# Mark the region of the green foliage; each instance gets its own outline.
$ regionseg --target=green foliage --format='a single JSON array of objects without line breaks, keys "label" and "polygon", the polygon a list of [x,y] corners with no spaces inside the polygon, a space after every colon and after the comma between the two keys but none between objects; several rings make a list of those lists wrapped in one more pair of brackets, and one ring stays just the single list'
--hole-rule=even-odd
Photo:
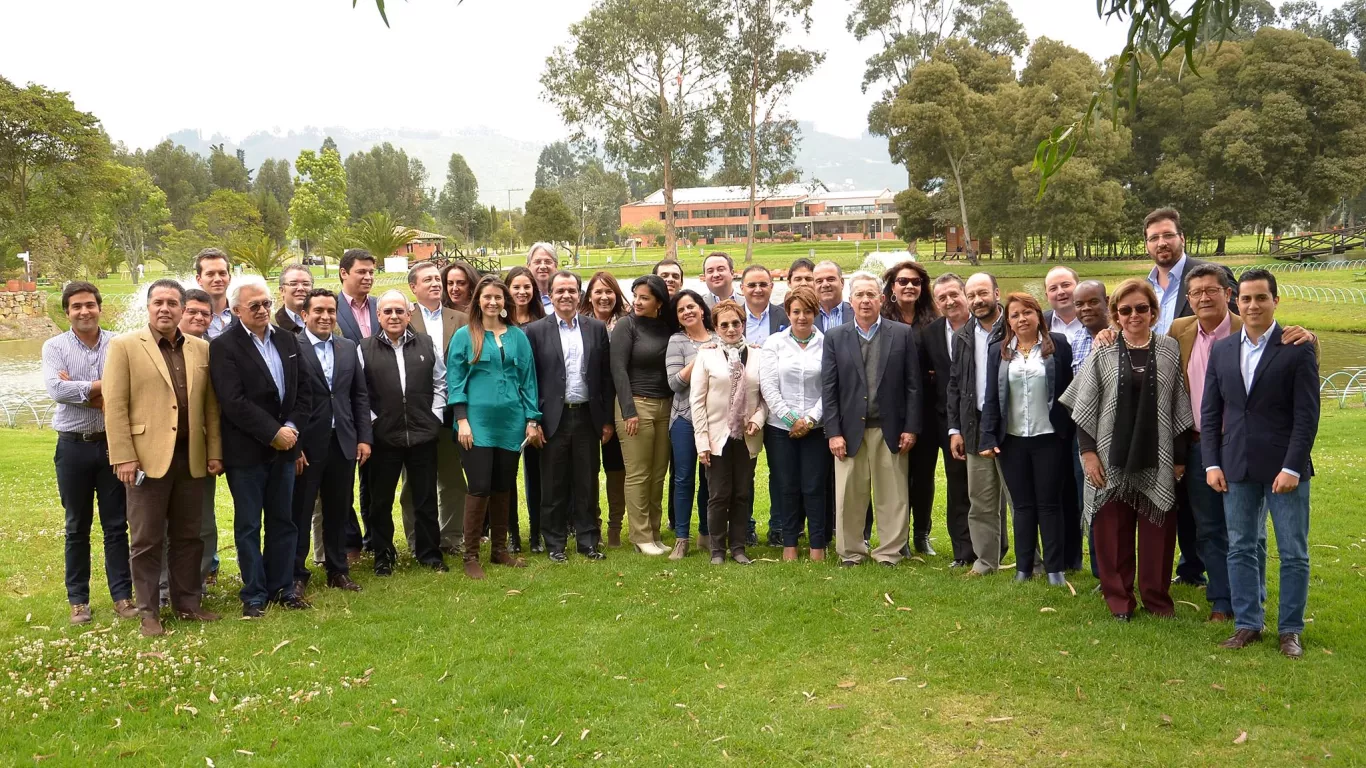
[{"label": "green foliage", "polygon": [[557,141],[543,147],[538,158],[535,176],[535,188],[551,188],[577,176],[581,169],[579,160],[567,142]]},{"label": "green foliage", "polygon": [[243,162],[240,151],[235,155],[228,155],[225,150],[224,145],[222,143],[215,145],[211,145],[211,153],[209,159],[210,176],[215,189],[246,193],[250,191],[251,185],[250,173]]},{"label": "green foliage", "polygon": [[573,219],[575,235],[568,240],[577,241],[581,235],[585,242],[596,243],[611,235],[618,226],[620,219],[620,209],[629,199],[626,181],[621,173],[605,167],[602,159],[587,153],[574,167],[572,176],[556,178],[556,183],[550,187],[561,195]]},{"label": "green foliage", "polygon": [[193,206],[191,210],[191,220],[192,228],[220,241],[224,241],[247,230],[253,236],[261,229],[262,221],[261,214],[249,194],[223,189],[215,191],[204,201]]},{"label": "green foliage", "polygon": [[352,228],[346,225],[338,225],[329,230],[315,245],[314,252],[318,253],[333,262],[339,263],[347,249],[354,247],[363,247]]},{"label": "green foliage", "polygon": [[438,198],[436,208],[440,223],[459,233],[466,242],[479,238],[486,229],[482,224],[483,207],[478,200],[478,180],[461,154],[453,153],[448,161],[447,178]]},{"label": "green foliage", "polygon": [[658,247],[664,247],[666,244],[666,239],[664,235],[660,235],[655,237],[655,245]]},{"label": "green foliage", "polygon": [[294,164],[300,176],[289,204],[290,234],[299,240],[306,254],[314,242],[321,240],[328,232],[346,224],[348,216],[346,171],[334,146],[328,149],[325,142],[323,151],[302,150]]},{"label": "green foliage", "polygon": [[374,255],[382,266],[384,258],[390,256],[417,237],[416,231],[401,225],[387,212],[377,211],[365,215],[353,226],[351,234],[360,247],[364,248]]},{"label": "green foliage", "polygon": [[116,272],[120,264],[124,263],[125,259],[123,252],[113,240],[105,236],[94,236],[81,245],[78,250],[82,265],[88,278],[94,280],[107,278],[112,272]]},{"label": "green foliage", "polygon": [[194,257],[205,247],[222,247],[223,242],[193,228],[181,230],[173,228],[162,237],[162,246],[157,255],[157,260],[161,262],[166,271],[172,275],[186,275],[193,272]]},{"label": "green foliage", "polygon": [[422,163],[416,158],[409,158],[405,151],[386,142],[366,152],[354,152],[345,160],[347,200],[351,218],[359,218],[369,212],[382,211],[406,225],[417,223],[421,214],[428,206],[426,187],[427,173]]},{"label": "green foliage", "polygon": [[258,189],[251,193],[251,198],[257,209],[261,221],[261,225],[267,235],[276,243],[283,247],[287,242],[288,218],[286,210],[275,196],[264,190]]},{"label": "green foliage", "polygon": [[634,238],[636,234],[636,228],[628,224],[624,224],[616,229],[617,240],[624,241]]},{"label": "green foliage", "polygon": [[133,271],[145,261],[148,250],[156,246],[162,234],[170,228],[171,215],[165,192],[155,184],[149,172],[142,167],[125,165],[110,161],[106,169],[112,179],[111,188],[101,198],[101,221],[97,228],[112,238],[114,245]]},{"label": "green foliage", "polygon": [[932,237],[934,230],[933,214],[936,207],[926,193],[918,188],[909,188],[895,195],[894,204],[898,214],[898,224],[895,230],[897,237],[908,241]]},{"label": "green foliage", "polygon": [[577,240],[578,228],[576,217],[571,212],[558,192],[542,188],[534,189],[527,203],[523,223],[523,234],[528,241],[562,242]]},{"label": "green foliage", "polygon": [[149,151],[139,150],[129,158],[129,163],[144,168],[158,187],[165,193],[172,224],[182,230],[190,226],[190,207],[207,197],[214,188],[208,161],[182,146],[165,140]]},{"label": "green foliage", "polygon": [[641,222],[637,229],[640,234],[650,238],[664,233],[664,225],[659,220],[651,218]]},{"label": "green foliage", "polygon": [[30,246],[31,262],[34,275],[49,277],[60,285],[80,277],[84,264],[78,249],[73,248],[65,235],[54,225],[48,225],[39,230],[32,240]]},{"label": "green foliage", "polygon": [[228,252],[234,264],[240,264],[255,271],[263,277],[268,277],[282,267],[289,258],[289,249],[280,245],[267,234],[259,237],[240,236],[233,239],[229,245]]},{"label": "green foliage", "polygon": [[253,186],[253,190],[270,194],[287,210],[291,201],[294,191],[294,184],[288,160],[282,159],[266,159],[257,170]]}]

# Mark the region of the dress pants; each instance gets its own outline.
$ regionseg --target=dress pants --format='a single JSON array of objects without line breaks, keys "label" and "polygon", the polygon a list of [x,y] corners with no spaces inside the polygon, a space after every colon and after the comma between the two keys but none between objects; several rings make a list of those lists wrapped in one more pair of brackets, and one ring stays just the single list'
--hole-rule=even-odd
[{"label": "dress pants", "polygon": [[439,532],[437,490],[437,440],[433,439],[410,447],[393,446],[376,440],[366,466],[370,467],[370,539],[377,563],[386,562],[391,565],[395,563],[393,505],[399,479],[405,475],[412,494],[414,509],[414,556],[421,564],[430,565],[443,561],[439,545]]},{"label": "dress pants", "polygon": [[907,491],[908,455],[892,452],[884,442],[881,427],[866,427],[861,447],[856,454],[834,462],[837,506],[836,517],[836,550],[841,559],[861,562],[871,555],[862,536],[868,503],[873,503],[879,545],[871,553],[872,558],[881,562],[898,563],[902,557],[901,550],[907,543],[909,518]]},{"label": "dress pants", "polygon": [[[673,460],[669,496],[673,506],[673,529],[677,539],[687,539],[691,538],[691,522],[695,499],[698,521],[698,535],[709,535],[707,515],[709,492],[706,473],[698,464],[694,429],[690,420],[678,417],[670,427],[670,434]],[[677,513],[681,507],[683,514]]]},{"label": "dress pants", "polygon": [[971,564],[977,559],[973,549],[969,526],[969,515],[971,506],[968,489],[967,461],[954,459],[950,451],[946,434],[940,434],[943,439],[941,451],[946,483],[946,529],[951,541],[954,560]]},{"label": "dress pants", "polygon": [[[450,429],[443,427],[439,432],[436,441],[436,473],[439,535],[441,548],[452,551],[463,544],[463,528],[464,506],[467,489],[461,461],[460,449]],[[406,543],[409,552],[415,552],[416,540],[412,495],[405,475],[399,500]]]},{"label": "dress pants", "polygon": [[322,508],[322,546],[327,574],[349,574],[349,569],[346,557],[345,540],[346,519],[353,501],[353,487],[356,461],[346,458],[333,430],[326,456],[314,457],[301,475],[297,477],[292,503],[293,517],[297,530],[297,540],[293,571],[295,581],[309,582],[310,574],[307,565],[312,518],[315,507],[320,503]]},{"label": "dress pants", "polygon": [[[1079,444],[1075,435],[1072,443],[1071,456],[1076,494],[1076,503],[1079,511],[1083,509],[1085,505],[1084,494],[1086,486],[1086,480],[1080,457]],[[1092,524],[1079,523],[1084,526],[1091,572],[1094,577],[1099,578],[1099,572],[1096,557],[1096,551],[1094,537],[1094,529]]]},{"label": "dress pants", "polygon": [[[523,491],[528,522],[528,547],[534,547],[538,541],[543,540],[541,515],[544,508],[542,491],[543,483],[541,449],[528,444],[522,448],[522,459]],[[515,483],[510,497],[509,512],[509,535],[512,542],[520,541],[520,516],[518,512],[518,493]],[[594,497],[598,487],[594,485]]]},{"label": "dress pants", "polygon": [[765,425],[765,450],[769,456],[771,477],[776,477],[782,502],[781,508],[785,517],[781,524],[781,533],[784,547],[796,547],[805,522],[808,527],[809,545],[811,549],[824,550],[829,544],[829,531],[826,525],[826,489],[833,460],[823,428],[814,428],[800,439],[791,439],[789,431]]},{"label": "dress pants", "polygon": [[[1169,512],[1160,527],[1123,501],[1111,499],[1094,514],[1093,526],[1102,593],[1112,614],[1133,613],[1137,605],[1134,594],[1136,563],[1139,594],[1146,609],[1159,616],[1171,616],[1175,608],[1170,593],[1170,576],[1175,547],[1176,525],[1174,512]],[[1137,532],[1137,563],[1135,557],[1135,536]]]},{"label": "dress pants", "polygon": [[1277,630],[1279,634],[1303,632],[1310,576],[1308,535],[1310,503],[1310,478],[1303,477],[1295,490],[1288,493],[1273,493],[1271,484],[1249,483],[1229,483],[1223,502],[1229,541],[1228,564],[1231,600],[1237,628],[1261,630],[1265,619],[1265,556],[1259,564],[1259,550],[1264,539],[1268,513],[1274,526],[1280,562],[1279,599]]},{"label": "dress pants", "polygon": [[[1230,615],[1234,613],[1230,595],[1230,580],[1228,564],[1229,536],[1225,518],[1223,497],[1206,483],[1206,470],[1198,437],[1191,441],[1187,459],[1187,470],[1178,491],[1179,504],[1195,522],[1199,554],[1207,574],[1206,599],[1211,603],[1211,610]],[[1265,552],[1265,542],[1261,541],[1260,551]]]},{"label": "dress pants", "polygon": [[973,565],[974,570],[984,574],[999,570],[1002,558],[1008,546],[1006,518],[1008,494],[1004,476],[998,458],[983,457],[969,451],[966,456],[967,481],[970,504],[968,523],[973,550],[977,557]]},{"label": "dress pants", "polygon": [[166,475],[160,478],[146,477],[141,485],[127,484],[127,506],[131,543],[131,564],[134,593],[139,612],[145,617],[156,617],[159,613],[159,588],[164,542],[169,541],[169,587],[171,604],[176,611],[193,612],[200,607],[202,583],[199,572],[203,543],[199,537],[204,479],[191,477],[187,447],[177,447]]},{"label": "dress pants", "polygon": [[745,440],[732,437],[727,440],[721,454],[712,454],[707,472],[709,495],[707,515],[711,539],[711,557],[744,548],[753,506],[755,472],[757,457],[751,458]]},{"label": "dress pants", "polygon": [[672,401],[668,398],[653,398],[633,397],[638,419],[637,435],[632,436],[627,434],[619,403],[615,407],[616,418],[615,427],[620,439],[626,474],[625,483],[626,505],[630,542],[636,545],[659,541],[663,509],[664,482],[670,455],[669,432],[668,427]]},{"label": "dress pants", "polygon": [[912,516],[911,529],[915,537],[927,536],[931,532],[933,507],[935,492],[935,472],[938,461],[939,447],[936,436],[927,430],[919,435],[916,443],[908,453],[908,498]]},{"label": "dress pants", "polygon": [[271,461],[248,466],[228,467],[226,474],[234,505],[234,534],[243,586],[239,593],[242,603],[263,607],[268,600],[280,600],[293,595],[293,579],[297,534],[293,516],[292,501],[295,479],[295,464],[278,451]]},{"label": "dress pants", "polygon": [[1005,436],[997,458],[1006,481],[1014,508],[1014,534],[1016,545],[1017,571],[1031,575],[1035,558],[1036,532],[1042,541],[1043,551],[1042,560],[1047,573],[1061,573],[1067,568],[1064,552],[1065,526],[1061,507],[1064,476],[1070,475],[1065,464],[1064,444],[1054,433],[1029,437]]},{"label": "dress pants", "polygon": [[1058,469],[1061,493],[1060,502],[1062,559],[1066,571],[1081,571],[1083,559],[1082,544],[1083,534],[1081,508],[1082,504],[1078,475],[1071,471],[1080,458],[1069,458],[1077,456],[1077,445],[1075,436],[1059,446],[1061,453]]},{"label": "dress pants", "polygon": [[59,495],[65,512],[65,581],[68,600],[71,605],[89,604],[91,531],[97,498],[103,545],[106,578],[112,600],[117,601],[132,598],[133,582],[130,562],[126,491],[114,473],[108,458],[108,447],[106,441],[86,442],[59,435],[55,449],[54,462]]},{"label": "dress pants", "polygon": [[564,552],[567,545],[567,526],[572,521],[575,533],[577,550],[581,552],[600,547],[599,510],[600,430],[594,427],[587,404],[571,406],[567,404],[555,432],[539,451],[539,473],[542,483],[542,506],[539,513],[540,529],[548,552]]},{"label": "dress pants", "polygon": [[200,566],[201,582],[206,581],[210,575],[218,572],[220,563],[218,553],[218,529],[216,519],[216,496],[217,476],[209,475],[203,478],[203,509],[201,520],[200,537],[204,545]]}]

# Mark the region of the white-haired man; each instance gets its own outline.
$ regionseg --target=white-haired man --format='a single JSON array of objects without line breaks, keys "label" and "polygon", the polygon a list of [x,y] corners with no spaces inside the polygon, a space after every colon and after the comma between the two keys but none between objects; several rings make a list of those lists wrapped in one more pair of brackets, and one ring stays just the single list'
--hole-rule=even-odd
[{"label": "white-haired man", "polygon": [[555,246],[551,243],[543,242],[537,242],[530,247],[527,257],[527,267],[531,272],[540,296],[541,302],[547,315],[553,313],[553,308],[550,296],[552,277],[559,267]]}]

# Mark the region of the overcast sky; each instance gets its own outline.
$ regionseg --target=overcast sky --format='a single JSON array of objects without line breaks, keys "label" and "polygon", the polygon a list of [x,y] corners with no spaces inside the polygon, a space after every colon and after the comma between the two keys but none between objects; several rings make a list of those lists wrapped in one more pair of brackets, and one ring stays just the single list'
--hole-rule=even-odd
[{"label": "overcast sky", "polygon": [[[413,128],[450,131],[482,128],[527,141],[552,141],[567,133],[554,110],[540,98],[539,78],[547,55],[568,38],[568,27],[591,7],[592,0],[427,0],[388,0],[390,29],[384,27],[371,0],[314,0],[5,0],[3,12],[7,28],[35,33],[9,35],[0,47],[0,74],[19,84],[34,82],[71,93],[78,107],[98,115],[113,138],[134,147],[152,145],[169,133],[188,127],[238,140],[253,131],[339,125],[352,129]],[[862,132],[871,96],[860,92],[863,61],[876,47],[871,40],[860,45],[844,30],[849,0],[815,0],[813,30],[807,46],[827,52],[825,65],[796,91],[789,106],[793,117],[814,122],[819,130],[850,137]],[[1099,60],[1121,49],[1125,26],[1098,20],[1094,0],[1014,0],[1011,5],[1030,37],[1047,36],[1067,42]]]}]

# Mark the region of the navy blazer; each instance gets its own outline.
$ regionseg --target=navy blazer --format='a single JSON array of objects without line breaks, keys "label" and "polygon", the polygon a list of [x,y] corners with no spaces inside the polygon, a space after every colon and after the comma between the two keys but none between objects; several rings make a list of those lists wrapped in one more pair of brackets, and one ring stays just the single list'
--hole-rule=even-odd
[{"label": "navy blazer", "polygon": [[1320,408],[1318,365],[1314,345],[1283,345],[1279,323],[1271,331],[1255,372],[1250,393],[1245,387],[1241,371],[1242,332],[1214,343],[1207,368],[1200,418],[1202,460],[1207,467],[1220,466],[1227,482],[1272,483],[1283,467],[1299,473],[1304,480],[1313,475],[1311,451],[1317,432]]},{"label": "navy blazer", "polygon": [[[998,341],[989,346],[987,358],[986,394],[982,412],[981,437],[978,447],[979,452],[999,447],[1007,434],[1009,406],[1009,382],[1008,367],[1001,358],[1002,342]],[[1045,366],[1050,419],[1055,437],[1062,441],[1071,442],[1073,423],[1067,408],[1059,401],[1059,396],[1067,390],[1073,379],[1071,346],[1062,334],[1049,333],[1054,346],[1054,353],[1043,360]]]},{"label": "navy blazer", "polygon": [[[845,437],[847,456],[854,456],[862,446],[868,403],[868,389],[857,326],[851,322],[830,329],[825,335],[822,366],[823,400],[823,424],[827,438]],[[909,326],[883,318],[878,333],[882,338],[878,365],[882,370],[877,394],[883,440],[892,452],[897,453],[901,433],[919,434],[922,430],[919,360],[914,330]]]},{"label": "navy blazer", "polygon": [[[281,359],[284,383],[284,398],[280,397],[265,361],[255,347],[247,329],[239,322],[235,322],[210,344],[210,375],[220,407],[224,463],[227,467],[256,465],[272,461],[278,453],[270,444],[282,426],[288,421],[301,430],[307,421],[311,406],[309,382],[300,375],[299,344],[295,335],[272,327],[270,341]],[[290,460],[298,458],[301,447],[298,442],[285,453]]]},{"label": "navy blazer", "polygon": [[327,455],[333,430],[343,454],[351,461],[357,460],[356,447],[358,443],[373,445],[369,400],[366,379],[360,370],[356,344],[341,336],[332,336],[333,354],[333,380],[330,388],[315,349],[302,329],[297,335],[301,350],[302,374],[310,386],[312,406],[305,425],[298,425],[304,453],[313,461],[322,461]]},{"label": "navy blazer", "polygon": [[[358,345],[363,338],[359,327],[349,304],[344,296],[338,291],[337,296],[337,325],[342,335],[347,339]],[[367,297],[370,320],[370,336],[380,333],[376,297],[372,294]]]},{"label": "navy blazer", "polygon": [[[545,438],[549,440],[557,431],[565,410],[566,373],[557,315],[553,313],[545,318],[529,323],[522,328],[530,343],[537,376],[539,405]],[[614,423],[613,405],[615,392],[610,366],[610,346],[605,324],[593,317],[581,315],[578,319],[583,345],[583,363],[591,422],[599,435],[603,427]]]}]

